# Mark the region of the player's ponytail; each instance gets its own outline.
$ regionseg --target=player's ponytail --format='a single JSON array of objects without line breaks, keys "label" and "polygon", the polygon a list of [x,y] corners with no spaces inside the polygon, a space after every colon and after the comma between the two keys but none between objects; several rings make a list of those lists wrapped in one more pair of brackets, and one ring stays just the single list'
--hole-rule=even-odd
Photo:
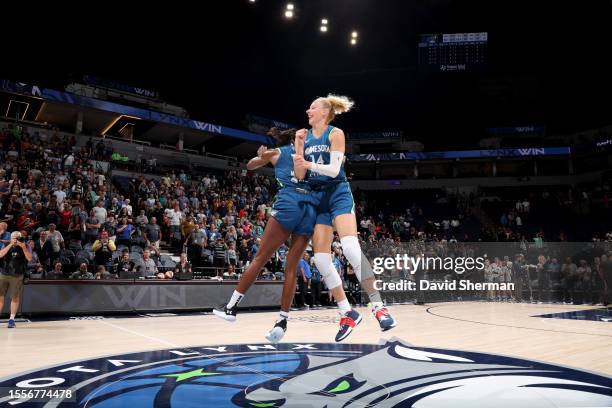
[{"label": "player's ponytail", "polygon": [[268,132],[268,135],[274,138],[277,142],[279,147],[286,145],[292,142],[295,138],[296,129],[282,129],[275,127],[271,127]]},{"label": "player's ponytail", "polygon": [[328,123],[334,119],[336,115],[344,113],[350,111],[354,105],[354,101],[349,98],[345,96],[336,95],[332,94],[327,94],[329,95],[318,99],[323,103],[325,107],[329,109],[329,114],[327,118]]}]

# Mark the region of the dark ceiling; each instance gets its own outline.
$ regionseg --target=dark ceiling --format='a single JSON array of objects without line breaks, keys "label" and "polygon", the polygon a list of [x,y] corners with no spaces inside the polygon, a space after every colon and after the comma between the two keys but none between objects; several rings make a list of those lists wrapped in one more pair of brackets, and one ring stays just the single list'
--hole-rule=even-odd
[{"label": "dark ceiling", "polygon": [[[354,97],[358,108],[337,123],[350,131],[403,130],[408,137],[424,142],[427,150],[473,147],[489,127],[545,125],[550,136],[612,124],[611,106],[612,4],[609,0],[528,1],[408,0],[295,0],[296,17],[289,22],[281,16],[287,2],[267,0],[227,0],[202,2],[200,7],[148,3],[155,16],[140,9],[115,8],[107,4],[103,9],[46,18],[24,17],[14,27],[0,26],[8,37],[6,49],[11,55],[0,68],[3,77],[61,89],[70,79],[89,74],[159,91],[166,101],[185,107],[195,119],[242,128],[244,115],[250,113],[305,127],[304,111],[314,97],[332,92]],[[489,63],[484,72],[435,74],[419,72],[417,64],[417,43],[419,33],[489,32]],[[351,29],[359,30],[359,44],[355,48],[347,45]],[[330,30],[325,36],[317,30],[321,17],[329,18]],[[33,40],[18,40],[24,31],[34,31]]]}]

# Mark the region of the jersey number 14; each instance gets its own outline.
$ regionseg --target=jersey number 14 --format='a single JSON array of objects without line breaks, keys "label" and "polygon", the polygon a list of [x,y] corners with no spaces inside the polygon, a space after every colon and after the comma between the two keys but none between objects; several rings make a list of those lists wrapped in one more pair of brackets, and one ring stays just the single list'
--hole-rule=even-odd
[{"label": "jersey number 14", "polygon": [[[315,162],[316,164],[324,164],[324,159],[323,161],[322,155],[319,155],[316,161],[316,162],[315,161],[315,157],[314,155],[310,155],[310,161],[313,162]],[[314,172],[311,171],[312,175],[318,175],[318,173]]]}]

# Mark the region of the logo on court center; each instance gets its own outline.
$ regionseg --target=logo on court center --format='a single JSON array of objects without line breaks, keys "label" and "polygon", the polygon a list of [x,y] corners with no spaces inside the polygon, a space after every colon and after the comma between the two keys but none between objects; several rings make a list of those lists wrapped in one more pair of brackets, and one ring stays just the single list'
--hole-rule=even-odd
[{"label": "logo on court center", "polygon": [[215,346],[137,353],[75,362],[0,380],[0,404],[6,406],[43,407],[47,402],[11,399],[6,393],[6,389],[18,387],[22,389],[71,388],[76,397],[73,401],[56,401],[60,407],[108,407],[112,406],[147,407],[248,407],[253,408],[298,407],[457,407],[492,406],[504,408],[521,406],[548,407],[557,405],[612,406],[612,379],[605,376],[549,364],[488,354],[413,347],[398,341],[390,341],[382,345],[346,344],[264,344]]}]

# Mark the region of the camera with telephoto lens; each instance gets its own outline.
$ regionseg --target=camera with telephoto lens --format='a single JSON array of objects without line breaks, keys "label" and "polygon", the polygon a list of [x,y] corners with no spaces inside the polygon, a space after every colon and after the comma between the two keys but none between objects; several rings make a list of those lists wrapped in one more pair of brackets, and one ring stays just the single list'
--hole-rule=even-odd
[{"label": "camera with telephoto lens", "polygon": [[20,242],[24,243],[25,241],[25,237],[21,236],[16,239],[19,243]]}]

